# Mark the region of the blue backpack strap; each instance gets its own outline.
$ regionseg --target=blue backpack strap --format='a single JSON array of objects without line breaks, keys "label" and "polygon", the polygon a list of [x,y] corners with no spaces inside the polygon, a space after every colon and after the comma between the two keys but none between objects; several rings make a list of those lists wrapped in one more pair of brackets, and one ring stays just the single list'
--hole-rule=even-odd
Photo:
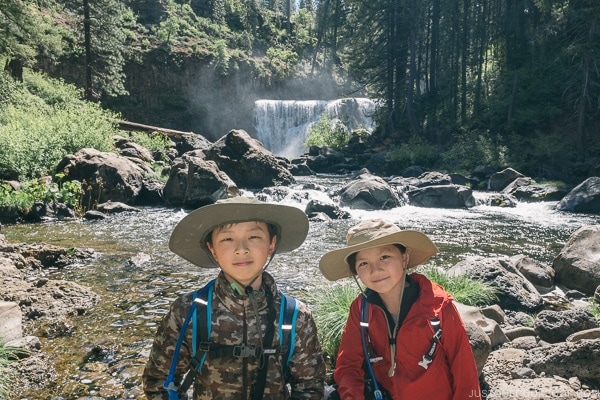
[{"label": "blue backpack strap", "polygon": [[[182,326],[175,349],[167,378],[162,387],[168,391],[168,400],[179,400],[179,394],[187,391],[195,375],[202,365],[206,357],[206,352],[202,357],[200,361],[200,365],[192,371],[188,373],[185,380],[179,387],[174,384],[175,373],[182,344],[185,338],[186,332],[188,328],[190,320],[193,320],[193,333],[192,331],[193,340],[198,334],[197,309],[200,305],[206,307],[206,313],[199,313],[205,316],[204,323],[207,327],[203,331],[207,333],[207,338],[210,337],[211,324],[206,323],[207,319],[212,317],[212,293],[215,281],[214,279],[202,288],[194,293],[192,304]],[[196,359],[195,355],[196,350],[194,345],[192,359]],[[197,342],[194,339],[193,343]]]},{"label": "blue backpack strap", "polygon": [[296,334],[296,325],[299,308],[296,299],[292,296],[282,293],[278,327],[279,333],[279,344],[282,351],[282,357],[284,369],[286,371],[294,351],[294,346]]},{"label": "blue backpack strap", "polygon": [[369,303],[367,300],[367,295],[369,291],[367,290],[362,295],[359,311],[360,315],[360,328],[363,351],[365,363],[368,372],[372,380],[374,392],[373,393],[375,400],[382,400],[383,396],[376,379],[371,365],[369,353],[367,345],[367,340],[369,321]]},{"label": "blue backpack strap", "polygon": [[[195,312],[193,321],[192,340],[194,344],[192,351],[192,357],[195,357],[200,345],[209,341],[211,332],[212,323],[208,323],[208,321],[212,321],[212,297],[213,290],[216,280],[213,280],[208,283],[205,286],[195,293],[195,297],[194,301],[199,303],[204,307],[206,312]],[[203,363],[206,356],[206,352],[201,362]]]}]

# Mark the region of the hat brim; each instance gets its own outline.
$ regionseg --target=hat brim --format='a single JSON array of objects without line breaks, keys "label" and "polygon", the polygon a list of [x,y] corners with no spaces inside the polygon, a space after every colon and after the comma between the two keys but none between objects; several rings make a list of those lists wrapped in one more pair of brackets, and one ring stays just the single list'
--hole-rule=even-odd
[{"label": "hat brim", "polygon": [[319,267],[322,273],[328,280],[333,281],[353,276],[347,261],[348,256],[361,250],[377,247],[390,244],[400,244],[410,250],[409,260],[407,268],[413,268],[427,261],[429,258],[438,253],[438,248],[426,235],[418,231],[410,230],[405,230],[382,237],[355,245],[331,251],[323,255],[319,263]]},{"label": "hat brim", "polygon": [[308,219],[304,211],[292,206],[266,203],[214,203],[200,208],[188,214],[177,224],[172,233],[169,242],[169,249],[188,261],[198,266],[206,268],[214,268],[218,266],[206,246],[206,239],[209,233],[219,226],[234,223],[253,221],[258,221],[273,224],[277,231],[277,252],[289,252],[299,247],[304,241],[308,233],[309,227]]}]

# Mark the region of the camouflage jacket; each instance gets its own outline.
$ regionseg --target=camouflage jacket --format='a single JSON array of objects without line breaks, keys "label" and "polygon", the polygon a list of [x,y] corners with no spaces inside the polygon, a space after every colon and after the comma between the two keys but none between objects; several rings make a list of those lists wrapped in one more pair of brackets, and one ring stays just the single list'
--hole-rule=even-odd
[{"label": "camouflage jacket", "polygon": [[[305,304],[298,302],[299,308],[297,320],[295,345],[293,355],[289,365],[290,375],[286,383],[282,376],[282,357],[278,355],[269,357],[269,363],[263,399],[323,399],[325,366],[315,324],[310,312]],[[212,331],[210,337],[210,343],[233,345],[245,343],[258,346],[260,342],[256,317],[249,297],[235,293],[221,271],[218,277],[214,289],[212,303]],[[207,359],[196,377],[193,386],[193,400],[222,399],[250,399],[250,393],[258,371],[258,361],[257,357],[238,358],[232,355]],[[163,388],[163,384],[167,377],[180,331],[192,301],[193,293],[187,293],[175,300],[159,326],[142,378],[144,392],[148,400],[168,399],[167,392]],[[175,384],[179,385],[183,377],[190,367],[192,335],[191,322],[180,352],[176,370]],[[263,337],[266,329],[268,307],[264,289],[256,294]],[[278,316],[281,300],[281,296],[272,277],[265,272],[263,276],[263,286],[268,285],[273,295],[274,308]],[[278,329],[274,330],[273,347],[277,347],[279,342]]]}]

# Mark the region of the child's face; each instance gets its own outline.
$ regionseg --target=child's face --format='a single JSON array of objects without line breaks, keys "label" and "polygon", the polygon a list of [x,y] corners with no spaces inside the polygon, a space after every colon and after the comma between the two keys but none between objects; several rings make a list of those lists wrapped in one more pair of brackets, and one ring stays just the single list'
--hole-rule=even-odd
[{"label": "child's face", "polygon": [[[268,259],[275,249],[276,236],[271,241],[267,223],[252,221],[232,224],[215,229],[212,233],[212,242],[206,243],[209,249],[228,279],[233,279],[246,287],[262,270]],[[253,284],[254,289],[260,288],[261,280],[259,277]]]},{"label": "child's face", "polygon": [[359,251],[356,255],[356,271],[359,278],[368,288],[377,292],[381,295],[388,294],[395,294],[394,291],[400,291],[400,283],[403,281],[405,273],[405,267],[408,261],[408,252],[402,253],[399,248],[392,244]]}]

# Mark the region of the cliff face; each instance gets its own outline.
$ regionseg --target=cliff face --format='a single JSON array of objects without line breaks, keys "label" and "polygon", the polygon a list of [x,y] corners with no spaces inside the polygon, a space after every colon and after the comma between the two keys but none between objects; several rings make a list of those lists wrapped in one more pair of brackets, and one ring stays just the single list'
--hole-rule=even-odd
[{"label": "cliff face", "polygon": [[278,81],[264,70],[260,60],[242,60],[237,62],[235,68],[230,68],[226,76],[219,74],[211,60],[194,57],[177,57],[160,50],[155,50],[147,55],[142,63],[130,63],[125,67],[127,96],[102,101],[105,106],[123,114],[124,119],[135,122],[184,131],[190,131],[201,134],[211,140],[217,140],[232,129],[242,129],[254,136],[256,123],[253,118],[255,100],[264,99],[295,100],[334,99],[344,95],[345,89],[338,86],[333,78],[314,75],[305,75]]},{"label": "cliff face", "polygon": [[143,63],[131,63],[126,66],[126,85],[129,95],[103,101],[106,106],[122,113],[124,118],[131,121],[184,131],[190,131],[201,134],[211,140],[215,140],[234,128],[244,129],[251,133],[253,124],[252,113],[258,83],[247,68],[241,68],[224,77],[214,72],[214,68],[210,61],[193,58],[184,58],[175,62],[171,55],[162,54],[158,49],[147,56]]}]

